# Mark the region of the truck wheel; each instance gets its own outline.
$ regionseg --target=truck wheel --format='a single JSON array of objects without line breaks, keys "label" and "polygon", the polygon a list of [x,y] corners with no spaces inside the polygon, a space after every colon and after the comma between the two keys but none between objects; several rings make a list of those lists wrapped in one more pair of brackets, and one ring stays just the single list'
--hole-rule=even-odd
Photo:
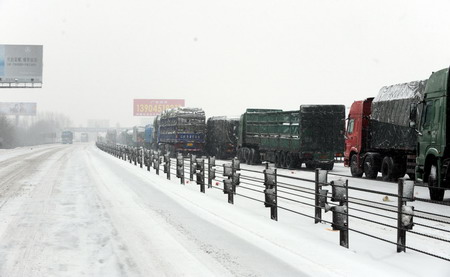
[{"label": "truck wheel", "polygon": [[287,168],[287,152],[281,151],[280,154],[280,164],[282,168]]},{"label": "truck wheel", "polygon": [[240,147],[237,151],[237,157],[241,163],[243,162],[242,151],[242,150]]},{"label": "truck wheel", "polygon": [[253,164],[254,154],[254,150],[252,148],[248,148],[247,153],[248,151],[246,163],[249,165],[252,165]]},{"label": "truck wheel", "polygon": [[296,155],[293,153],[289,153],[288,151],[287,155],[286,160],[287,167],[290,169],[292,169],[296,167],[298,162],[297,159]]},{"label": "truck wheel", "polygon": [[372,179],[376,179],[376,178],[378,174],[379,168],[376,163],[375,158],[374,156],[369,154],[365,159],[364,162],[364,171],[366,178]]},{"label": "truck wheel", "polygon": [[276,153],[275,151],[275,166],[276,168],[280,168],[281,166],[280,159],[280,155],[281,153],[277,151]]},{"label": "truck wheel", "polygon": [[355,154],[351,156],[350,163],[350,169],[352,177],[362,177],[363,173],[363,172],[358,165],[357,159],[357,155]]},{"label": "truck wheel", "polygon": [[255,164],[259,164],[261,163],[261,159],[259,150],[255,149],[251,149],[254,151],[253,156],[253,163]]},{"label": "truck wheel", "polygon": [[305,162],[305,165],[307,169],[315,169],[315,167],[313,163],[311,162]]},{"label": "truck wheel", "polygon": [[395,180],[394,171],[394,163],[392,157],[387,156],[383,159],[381,167],[382,179],[384,181],[392,181],[394,178]]},{"label": "truck wheel", "polygon": [[436,166],[432,165],[430,170],[430,174],[428,178],[428,183],[430,195],[430,199],[436,201],[443,201],[445,190],[443,189],[438,187],[438,171]]},{"label": "truck wheel", "polygon": [[241,162],[245,163],[247,162],[249,154],[248,152],[248,148],[244,147],[243,149],[242,147],[242,157],[243,161]]},{"label": "truck wheel", "polygon": [[330,171],[332,170],[334,166],[334,162],[330,162],[330,163],[325,164],[321,166],[321,169]]}]

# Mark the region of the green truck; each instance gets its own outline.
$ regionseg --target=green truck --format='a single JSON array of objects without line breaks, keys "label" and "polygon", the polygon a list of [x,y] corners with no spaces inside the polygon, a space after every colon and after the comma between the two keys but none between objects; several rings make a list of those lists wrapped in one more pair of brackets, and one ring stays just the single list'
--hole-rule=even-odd
[{"label": "green truck", "polygon": [[266,161],[275,163],[275,167],[288,168],[300,168],[303,162],[307,168],[320,168],[328,170],[333,170],[335,156],[343,156],[344,148],[345,114],[345,105],[302,105],[299,110],[287,111],[268,109],[247,109],[240,119],[238,134],[238,146],[237,155],[240,160],[249,164],[256,164]]},{"label": "green truck", "polygon": [[413,127],[417,133],[416,165],[415,170],[416,181],[428,183],[431,199],[442,201],[444,197],[445,190],[450,188],[450,123],[447,112],[450,108],[449,97],[449,67],[432,73],[427,82],[425,88],[423,100],[418,103],[412,103],[410,110],[410,127]]}]

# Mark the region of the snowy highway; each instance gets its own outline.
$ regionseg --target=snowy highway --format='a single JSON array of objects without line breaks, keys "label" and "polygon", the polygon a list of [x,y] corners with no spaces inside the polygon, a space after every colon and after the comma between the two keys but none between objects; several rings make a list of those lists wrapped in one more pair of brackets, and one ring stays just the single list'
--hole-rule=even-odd
[{"label": "snowy highway", "polygon": [[[198,192],[198,187],[192,184],[180,185],[178,180],[166,180],[163,174],[159,176],[102,152],[90,143],[69,145],[54,145],[13,149],[0,151],[0,276],[363,276],[450,276],[450,263],[411,252],[397,254],[391,246],[379,245],[370,241],[365,251],[362,247],[348,250],[339,246],[336,232],[326,231],[329,226],[311,224],[310,220],[282,214],[279,222],[270,220],[265,209],[258,204],[239,199],[235,205],[228,204],[224,195],[218,190],[209,190],[204,194]],[[351,243],[363,245],[361,238],[354,238]]]}]

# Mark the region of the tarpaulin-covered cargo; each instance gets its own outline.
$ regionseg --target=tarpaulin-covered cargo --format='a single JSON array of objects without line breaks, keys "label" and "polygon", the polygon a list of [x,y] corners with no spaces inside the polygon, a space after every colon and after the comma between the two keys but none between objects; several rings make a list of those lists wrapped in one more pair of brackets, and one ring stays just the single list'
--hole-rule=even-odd
[{"label": "tarpaulin-covered cargo", "polygon": [[176,109],[167,110],[162,113],[160,117],[157,118],[158,122],[155,122],[154,127],[157,131],[157,140],[161,147],[164,151],[174,156],[176,152],[193,153],[203,153],[204,149],[205,137],[206,129],[205,114],[203,110],[199,108],[174,108]]},{"label": "tarpaulin-covered cargo", "polygon": [[237,130],[239,122],[239,119],[235,118],[227,118],[225,115],[220,117],[212,117],[208,119],[207,124],[206,151],[208,155],[215,156],[220,159],[232,158],[236,155],[237,137]]},{"label": "tarpaulin-covered cargo", "polygon": [[327,163],[327,168],[331,168],[336,154],[342,154],[344,150],[345,105],[302,105],[299,110],[293,111],[268,111],[248,110],[241,118],[239,137],[240,156],[245,160],[255,161],[254,154],[263,153],[265,160],[277,162],[277,160],[281,160],[280,164],[284,167],[283,164],[290,167],[297,162],[304,162],[309,166],[320,163]]},{"label": "tarpaulin-covered cargo", "polygon": [[380,91],[378,95],[372,102],[372,112],[370,120],[369,149],[400,150],[414,151],[416,146],[416,141],[417,135],[414,129],[409,127],[409,116],[410,104],[418,102],[422,100],[427,80],[423,80],[383,87]]}]

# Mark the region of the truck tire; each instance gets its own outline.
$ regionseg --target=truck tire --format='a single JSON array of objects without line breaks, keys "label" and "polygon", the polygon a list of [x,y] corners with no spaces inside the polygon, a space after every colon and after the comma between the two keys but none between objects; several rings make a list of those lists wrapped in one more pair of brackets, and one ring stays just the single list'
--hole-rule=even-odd
[{"label": "truck tire", "polygon": [[438,185],[438,170],[436,165],[432,165],[430,170],[430,174],[428,178],[428,183],[430,195],[430,199],[436,201],[443,201],[445,191],[443,188],[439,188]]},{"label": "truck tire", "polygon": [[281,151],[280,154],[280,164],[282,168],[287,168],[287,152]]},{"label": "truck tire", "polygon": [[242,163],[243,162],[242,155],[242,151],[240,147],[237,151],[237,156],[238,160]]},{"label": "truck tire", "polygon": [[374,155],[368,154],[370,155],[367,155],[364,161],[364,173],[367,179],[376,179],[378,174],[379,168],[376,159]]},{"label": "truck tire", "polygon": [[315,167],[314,163],[310,162],[305,162],[305,165],[307,169],[315,169]]},{"label": "truck tire", "polygon": [[246,162],[249,165],[253,165],[254,163],[253,164],[254,158],[254,152],[253,148],[248,148],[248,154]]},{"label": "truck tire", "polygon": [[287,167],[290,169],[292,169],[296,167],[298,162],[297,159],[296,155],[293,153],[289,153],[288,151],[287,155],[286,160]]},{"label": "truck tire", "polygon": [[386,156],[383,159],[381,167],[382,179],[384,181],[390,181],[395,180],[396,176],[395,177],[394,163],[392,157]]},{"label": "truck tire", "polygon": [[360,168],[357,161],[357,155],[355,154],[351,156],[350,163],[350,169],[352,177],[362,177],[363,173],[363,172]]},{"label": "truck tire", "polygon": [[334,166],[334,162],[330,162],[321,166],[321,169],[330,171],[332,170]]},{"label": "truck tire", "polygon": [[254,151],[254,164],[261,164],[261,157],[260,153],[258,149],[253,149]]},{"label": "truck tire", "polygon": [[245,148],[242,148],[242,152],[243,162],[246,163],[248,162],[249,156],[250,152],[249,154],[249,149],[247,147],[243,147]]},{"label": "truck tire", "polygon": [[281,152],[277,152],[279,151],[275,152],[275,166],[276,168],[280,168],[281,166],[281,159],[280,155],[281,157]]}]

